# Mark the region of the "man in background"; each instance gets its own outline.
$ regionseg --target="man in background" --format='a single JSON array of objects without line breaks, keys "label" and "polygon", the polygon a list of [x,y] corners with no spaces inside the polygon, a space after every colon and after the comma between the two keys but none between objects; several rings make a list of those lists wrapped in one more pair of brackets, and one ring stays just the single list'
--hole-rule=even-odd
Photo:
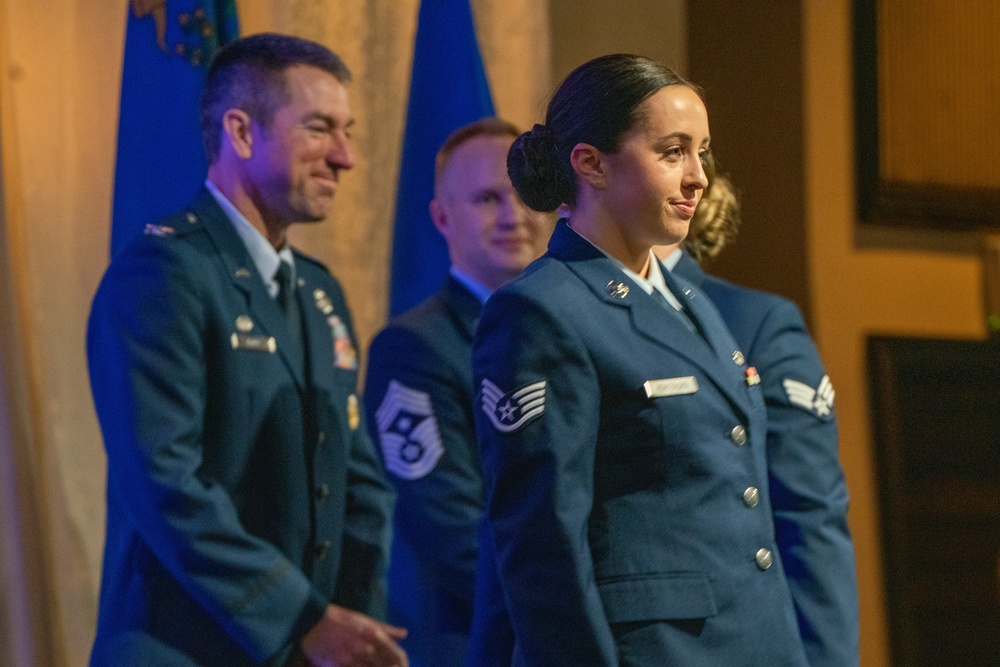
[{"label": "man in background", "polygon": [[483,511],[483,486],[474,428],[470,346],[481,307],[491,292],[510,280],[544,252],[552,227],[552,220],[524,206],[507,177],[506,155],[519,130],[505,121],[489,117],[455,131],[443,144],[436,157],[434,199],[430,204],[430,218],[445,239],[451,262],[450,274],[441,290],[418,306],[394,319],[374,340],[370,348],[365,394],[370,429],[380,444],[386,471],[398,494],[389,584],[390,620],[407,625],[410,635],[404,644],[415,666],[447,667],[464,663],[469,633],[477,552],[477,525]]},{"label": "man in background", "polygon": [[205,188],[188,208],[153,225],[115,256],[94,299],[88,331],[88,357],[92,389],[108,456],[107,529],[97,633],[91,665],[407,665],[398,641],[406,632],[374,620],[383,610],[383,580],[392,498],[359,412],[355,340],[341,288],[323,265],[291,248],[286,235],[291,224],[322,221],[330,213],[341,173],[355,164],[348,130],[353,121],[347,95],[349,72],[340,58],[318,43],[282,35],[262,34],[240,39],[219,52],[209,71],[200,109],[209,167]]}]

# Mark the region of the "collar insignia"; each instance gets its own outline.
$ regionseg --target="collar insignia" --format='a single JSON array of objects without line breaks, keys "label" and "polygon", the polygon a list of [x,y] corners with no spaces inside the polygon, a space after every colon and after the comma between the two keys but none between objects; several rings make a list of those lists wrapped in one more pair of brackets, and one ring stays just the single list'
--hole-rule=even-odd
[{"label": "collar insignia", "polygon": [[623,283],[612,280],[605,285],[605,290],[610,297],[615,298],[623,298],[627,296],[629,292],[629,287]]}]

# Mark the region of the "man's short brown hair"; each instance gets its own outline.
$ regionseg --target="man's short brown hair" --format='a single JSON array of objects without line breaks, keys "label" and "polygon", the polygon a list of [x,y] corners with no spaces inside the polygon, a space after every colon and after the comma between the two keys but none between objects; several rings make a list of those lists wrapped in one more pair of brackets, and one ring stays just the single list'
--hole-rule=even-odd
[{"label": "man's short brown hair", "polygon": [[491,137],[498,136],[510,136],[513,142],[521,133],[517,127],[508,121],[494,117],[487,117],[459,128],[450,134],[438,150],[435,161],[435,189],[445,168],[453,152],[462,144],[471,139],[481,136]]},{"label": "man's short brown hair", "polygon": [[344,85],[350,81],[351,73],[340,57],[321,44],[302,38],[274,33],[262,33],[241,38],[221,49],[214,58],[207,73],[200,106],[200,116],[204,148],[209,164],[213,164],[219,156],[221,141],[223,116],[228,109],[240,108],[264,128],[268,128],[277,109],[288,103],[290,95],[285,75],[288,69],[297,65],[311,66],[329,73]]}]

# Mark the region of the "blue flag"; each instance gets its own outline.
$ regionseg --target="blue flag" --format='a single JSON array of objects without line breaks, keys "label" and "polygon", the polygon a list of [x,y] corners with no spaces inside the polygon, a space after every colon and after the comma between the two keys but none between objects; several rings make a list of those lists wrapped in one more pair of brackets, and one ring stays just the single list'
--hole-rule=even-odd
[{"label": "blue flag", "polygon": [[441,286],[448,272],[449,260],[445,242],[430,220],[428,206],[433,196],[434,161],[437,150],[450,133],[464,125],[494,114],[494,108],[477,42],[469,0],[423,0],[420,7],[395,215],[390,293],[390,316],[405,311],[429,296]]},{"label": "blue flag", "polygon": [[208,64],[218,48],[236,39],[238,28],[235,0],[130,0],[129,5],[123,68],[112,220],[111,251],[112,257],[147,224],[184,206],[204,183],[207,165],[202,143],[199,116],[199,102]]}]

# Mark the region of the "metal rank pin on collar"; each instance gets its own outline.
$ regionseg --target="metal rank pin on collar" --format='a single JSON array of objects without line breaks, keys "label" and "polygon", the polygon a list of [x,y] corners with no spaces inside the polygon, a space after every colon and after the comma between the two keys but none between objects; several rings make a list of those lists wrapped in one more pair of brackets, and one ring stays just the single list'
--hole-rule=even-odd
[{"label": "metal rank pin on collar", "polygon": [[744,365],[746,361],[744,354],[739,350],[735,350],[732,355],[732,359],[734,363],[740,366]]},{"label": "metal rank pin on collar", "polygon": [[629,287],[623,283],[612,280],[607,283],[605,290],[610,297],[622,299],[625,298],[629,292]]},{"label": "metal rank pin on collar", "polygon": [[243,332],[248,332],[252,330],[254,325],[252,320],[249,316],[245,315],[241,315],[236,318],[235,324],[238,331]]}]

